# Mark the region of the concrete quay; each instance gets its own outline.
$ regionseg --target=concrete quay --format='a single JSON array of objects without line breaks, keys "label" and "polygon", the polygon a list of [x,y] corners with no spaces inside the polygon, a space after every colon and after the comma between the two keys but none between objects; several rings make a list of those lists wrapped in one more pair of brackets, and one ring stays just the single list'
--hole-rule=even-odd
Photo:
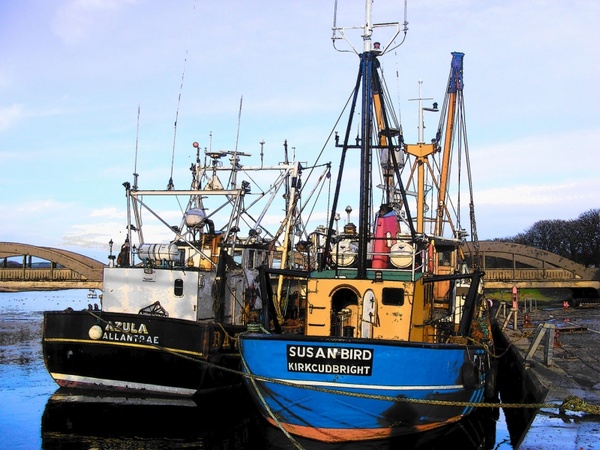
[{"label": "concrete quay", "polygon": [[[500,330],[508,350],[512,353],[514,363],[522,374],[522,387],[529,395],[525,403],[538,403],[550,406],[537,410],[537,414],[533,416],[524,436],[513,446],[519,450],[540,449],[581,450],[600,449],[600,305],[590,305],[586,307],[566,308],[561,305],[539,308],[521,308],[517,311],[504,308],[496,318],[496,325]],[[507,422],[511,412],[505,412]]]}]

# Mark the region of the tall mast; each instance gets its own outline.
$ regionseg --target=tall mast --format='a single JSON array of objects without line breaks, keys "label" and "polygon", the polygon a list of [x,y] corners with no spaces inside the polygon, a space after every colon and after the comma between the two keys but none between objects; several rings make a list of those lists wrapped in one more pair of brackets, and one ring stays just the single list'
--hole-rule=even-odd
[{"label": "tall mast", "polygon": [[[368,257],[367,253],[370,234],[370,221],[372,209],[371,201],[373,188],[372,177],[373,128],[375,118],[380,129],[389,132],[382,99],[381,86],[377,71],[379,67],[378,56],[385,53],[401,30],[400,24],[396,22],[391,23],[373,24],[371,12],[372,0],[365,0],[365,20],[363,26],[353,28],[362,30],[363,50],[360,54],[345,37],[345,29],[336,26],[334,21],[333,36],[334,47],[336,39],[344,39],[359,56],[360,60],[360,67],[350,112],[350,116],[344,139],[340,168],[329,226],[326,248],[331,244],[331,232],[336,211],[345,157],[349,148],[356,148],[360,150],[360,175],[359,186],[360,190],[359,207],[357,266],[357,279],[367,279]],[[355,145],[349,144],[349,136],[352,125],[352,117],[356,109],[359,90],[361,98],[361,107],[360,141]],[[372,43],[373,29],[377,27],[388,27],[395,26],[396,30],[387,46],[383,47],[378,42]],[[391,147],[388,133],[387,137],[378,136],[377,148]],[[406,20],[404,23],[406,32]]]},{"label": "tall mast", "polygon": [[438,206],[436,218],[436,226],[435,228],[436,234],[441,236],[443,231],[443,218],[444,218],[449,174],[450,156],[454,134],[457,100],[458,93],[462,92],[463,84],[463,59],[464,53],[458,52],[453,52],[452,57],[450,79],[448,85],[447,92],[449,96],[447,117],[441,167],[440,170],[440,186],[438,196]]},{"label": "tall mast", "polygon": [[363,38],[363,52],[366,53],[370,52],[372,47],[371,38],[373,30],[371,13],[372,1],[366,0],[365,5],[365,24]]},{"label": "tall mast", "polygon": [[425,230],[424,220],[425,212],[425,168],[427,164],[428,157],[437,151],[437,143],[424,144],[424,133],[423,110],[434,111],[438,110],[434,108],[423,108],[422,100],[431,100],[431,98],[422,98],[422,80],[419,80],[419,99],[408,99],[412,101],[418,100],[418,140],[417,144],[405,144],[404,149],[406,153],[415,157],[417,168],[417,214],[416,233],[423,234]]},{"label": "tall mast", "polygon": [[369,222],[372,185],[371,178],[371,148],[372,92],[372,81],[374,56],[371,52],[372,45],[371,40],[372,33],[371,12],[371,1],[367,0],[365,4],[365,24],[363,38],[363,52],[361,56],[362,91],[361,155],[360,160],[360,187],[359,224],[358,231],[359,235],[357,278],[361,279],[366,278],[367,270],[367,245],[369,234]]}]

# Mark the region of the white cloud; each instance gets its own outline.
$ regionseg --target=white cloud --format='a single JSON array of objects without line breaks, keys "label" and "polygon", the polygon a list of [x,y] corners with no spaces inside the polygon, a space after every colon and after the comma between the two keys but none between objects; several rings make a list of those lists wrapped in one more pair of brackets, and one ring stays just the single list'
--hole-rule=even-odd
[{"label": "white cloud", "polygon": [[[599,186],[589,186],[585,187],[580,183],[533,185],[524,184],[501,188],[477,191],[476,196],[478,205],[493,205],[497,206],[556,205],[582,199],[593,200],[591,188],[600,187],[600,182],[595,182]],[[595,180],[590,180],[593,185]]]},{"label": "white cloud", "polygon": [[24,109],[22,105],[18,104],[14,104],[6,107],[0,107],[0,133],[14,127],[23,119],[24,113]]},{"label": "white cloud", "polygon": [[116,19],[120,12],[130,4],[138,3],[138,0],[72,0],[64,4],[57,12],[52,25],[54,32],[66,43],[70,45],[76,45],[100,32],[104,33],[109,32],[114,25]]},{"label": "white cloud", "polygon": [[563,183],[576,184],[582,179],[596,174],[600,156],[597,147],[594,143],[600,141],[600,128],[585,130],[575,129],[570,131],[531,135],[489,145],[470,146],[472,166],[474,177],[475,190],[491,189],[495,186],[518,185]]},{"label": "white cloud", "polygon": [[32,213],[41,214],[40,218],[44,217],[45,214],[54,214],[59,211],[65,211],[70,209],[72,205],[71,203],[60,202],[52,199],[47,200],[33,201],[19,204],[15,207],[15,211],[21,213],[21,212],[28,213],[26,212]]},{"label": "white cloud", "polygon": [[95,209],[90,212],[89,216],[95,218],[121,219],[123,216],[123,212],[115,207],[107,207],[100,209]]}]

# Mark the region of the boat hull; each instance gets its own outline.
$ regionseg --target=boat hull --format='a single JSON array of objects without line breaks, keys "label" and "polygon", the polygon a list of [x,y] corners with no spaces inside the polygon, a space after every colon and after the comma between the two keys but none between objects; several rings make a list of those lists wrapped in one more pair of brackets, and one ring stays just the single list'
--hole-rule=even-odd
[{"label": "boat hull", "polygon": [[240,336],[240,349],[245,370],[253,375],[245,380],[255,401],[268,421],[296,435],[325,442],[342,442],[381,439],[431,430],[458,421],[473,410],[473,404],[483,402],[485,390],[483,368],[485,353],[481,347],[446,344],[414,344],[403,342],[334,338],[318,338],[301,336],[249,334],[245,333]]},{"label": "boat hull", "polygon": [[[234,372],[240,369],[239,353],[232,340],[225,336],[224,329],[215,325],[165,317],[95,311],[45,311],[42,344],[44,360],[48,371],[60,387],[119,391],[162,395],[192,397],[196,394],[227,387],[241,383],[240,376]],[[227,330],[233,334],[236,330]]]}]

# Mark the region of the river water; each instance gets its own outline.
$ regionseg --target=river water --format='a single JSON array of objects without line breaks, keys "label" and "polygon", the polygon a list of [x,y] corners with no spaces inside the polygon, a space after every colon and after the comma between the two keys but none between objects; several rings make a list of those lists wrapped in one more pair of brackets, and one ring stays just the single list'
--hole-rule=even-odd
[{"label": "river water", "polygon": [[169,448],[202,449],[290,449],[299,447],[309,449],[378,449],[395,448],[418,449],[454,448],[469,449],[513,449],[502,411],[496,414],[482,413],[445,430],[443,434],[424,435],[417,439],[407,439],[370,443],[335,445],[298,440],[296,445],[277,429],[266,424],[248,398],[243,388],[225,395],[205,397],[197,401],[125,397],[87,392],[74,392],[58,388],[45,369],[41,349],[41,327],[44,310],[83,309],[91,302],[98,302],[87,298],[87,289],[12,293],[0,293],[0,449],[165,449]]}]

